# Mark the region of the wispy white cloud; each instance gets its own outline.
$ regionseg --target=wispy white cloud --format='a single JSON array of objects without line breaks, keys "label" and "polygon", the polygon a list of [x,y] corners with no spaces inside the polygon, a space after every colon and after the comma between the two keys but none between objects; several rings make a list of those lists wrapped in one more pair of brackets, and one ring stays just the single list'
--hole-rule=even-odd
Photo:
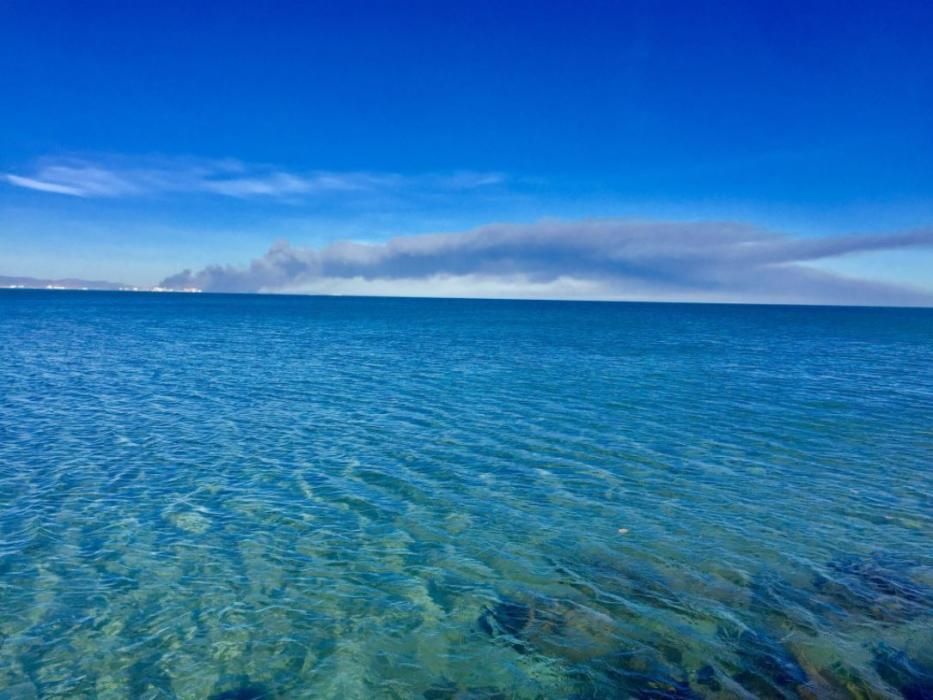
[{"label": "wispy white cloud", "polygon": [[502,185],[507,179],[500,173],[472,172],[432,173],[409,175],[390,173],[319,171],[294,172],[266,165],[250,164],[230,159],[215,160],[150,158],[133,160],[126,158],[44,158],[27,173],[3,173],[0,177],[10,185],[38,191],[84,198],[116,198],[174,194],[208,194],[244,199],[272,199],[299,200],[316,196],[369,193],[439,192],[448,193]]},{"label": "wispy white cloud", "polygon": [[2,177],[9,183],[19,187],[45,192],[75,196],[83,196],[84,189],[70,185],[9,174],[6,174]]},{"label": "wispy white cloud", "polygon": [[373,244],[341,241],[319,248],[296,248],[282,241],[246,267],[213,265],[196,272],[186,270],[163,281],[162,286],[176,288],[195,287],[211,291],[303,291],[333,293],[574,298],[614,298],[801,303],[933,305],[933,293],[815,270],[811,263],[863,252],[933,247],[933,228],[885,234],[802,238],[735,223],[608,220],[546,221],[529,224],[495,224],[464,232],[400,237]]}]

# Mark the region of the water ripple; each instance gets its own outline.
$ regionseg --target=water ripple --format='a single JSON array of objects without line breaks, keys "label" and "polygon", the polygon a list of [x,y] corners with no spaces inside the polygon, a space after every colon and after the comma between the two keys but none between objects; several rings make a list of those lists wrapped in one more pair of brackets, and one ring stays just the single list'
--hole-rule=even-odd
[{"label": "water ripple", "polygon": [[263,698],[532,698],[933,697],[933,312],[905,310],[349,299],[0,291],[0,698]]}]

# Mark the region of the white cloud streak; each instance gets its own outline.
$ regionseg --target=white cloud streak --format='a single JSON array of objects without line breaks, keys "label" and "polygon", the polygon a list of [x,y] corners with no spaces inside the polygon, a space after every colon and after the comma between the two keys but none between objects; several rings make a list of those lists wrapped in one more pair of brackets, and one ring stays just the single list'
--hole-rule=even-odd
[{"label": "white cloud streak", "polygon": [[268,252],[245,267],[213,265],[194,273],[187,270],[163,280],[162,287],[195,287],[211,291],[296,291],[334,293],[516,297],[689,300],[791,303],[933,305],[933,295],[917,290],[845,277],[814,269],[810,263],[856,253],[933,246],[933,228],[877,235],[854,235],[819,238],[799,238],[737,223],[593,220],[585,221],[545,221],[529,224],[495,224],[465,232],[401,237],[374,244],[340,241],[318,249],[293,247],[286,242],[276,243]]},{"label": "white cloud streak", "polygon": [[55,159],[42,159],[30,173],[3,173],[0,177],[12,186],[44,192],[84,198],[120,198],[175,194],[207,194],[243,199],[277,199],[298,200],[319,196],[352,193],[378,193],[411,191],[455,192],[502,185],[507,178],[499,173],[463,172],[406,175],[383,173],[324,171],[292,172],[266,165],[247,164],[236,160],[172,159],[153,158],[132,162],[125,158],[92,160],[75,158]]},{"label": "white cloud streak", "polygon": [[65,184],[57,183],[46,180],[41,180],[9,174],[3,176],[9,183],[18,187],[39,191],[74,196],[83,196],[84,189]]}]

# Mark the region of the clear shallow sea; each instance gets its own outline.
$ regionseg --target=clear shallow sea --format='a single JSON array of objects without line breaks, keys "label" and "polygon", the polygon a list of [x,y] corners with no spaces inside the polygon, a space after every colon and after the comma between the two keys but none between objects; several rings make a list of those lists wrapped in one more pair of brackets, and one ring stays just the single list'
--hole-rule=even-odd
[{"label": "clear shallow sea", "polygon": [[48,292],[0,291],[0,697],[7,698],[467,698],[928,697],[933,695],[933,310],[907,310]]}]

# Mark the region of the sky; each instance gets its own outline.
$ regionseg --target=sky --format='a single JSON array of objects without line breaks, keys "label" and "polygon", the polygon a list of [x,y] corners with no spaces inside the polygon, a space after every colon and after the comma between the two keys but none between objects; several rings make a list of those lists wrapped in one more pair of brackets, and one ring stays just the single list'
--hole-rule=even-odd
[{"label": "sky", "polygon": [[559,2],[380,2],[75,2],[6,0],[0,3],[0,275],[102,279],[137,285],[192,286],[208,290],[415,295],[933,305],[933,22],[933,4],[926,2]]}]

